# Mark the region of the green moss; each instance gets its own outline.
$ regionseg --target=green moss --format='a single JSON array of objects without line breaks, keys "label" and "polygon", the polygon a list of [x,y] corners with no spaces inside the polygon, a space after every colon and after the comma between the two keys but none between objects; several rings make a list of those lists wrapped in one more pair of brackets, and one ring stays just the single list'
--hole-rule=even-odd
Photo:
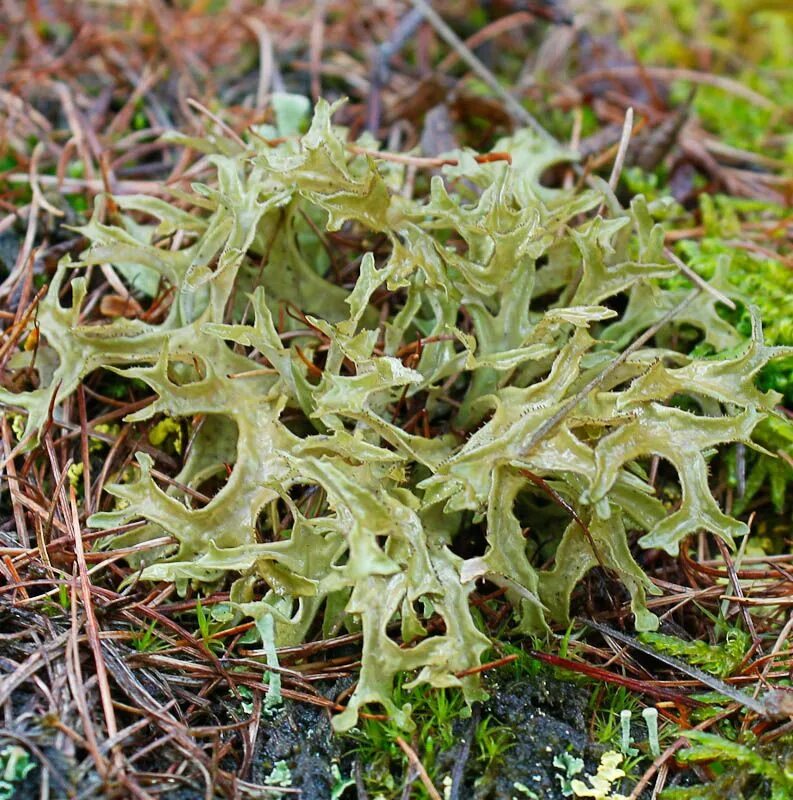
[{"label": "green moss", "polygon": [[[461,740],[460,719],[468,715],[463,694],[453,689],[430,691],[425,686],[407,690],[403,678],[395,683],[394,699],[398,704],[410,707],[412,719],[416,726],[414,741],[418,743],[417,754],[431,778],[440,786],[441,776],[450,772],[449,755],[457,751]],[[364,719],[346,735],[345,740],[354,743],[354,758],[365,766],[365,786],[371,796],[396,796],[409,770],[407,758],[395,740],[405,732],[393,721]],[[516,738],[516,732],[496,723],[492,717],[487,716],[476,724],[469,759],[470,767],[478,774],[485,774],[496,767]],[[426,790],[417,781],[413,791],[413,797],[427,798]]]},{"label": "green moss", "polygon": [[742,798],[746,800],[785,800],[793,795],[793,749],[789,741],[781,740],[768,745],[760,745],[755,742],[740,743],[711,733],[697,731],[688,731],[683,734],[694,743],[689,749],[680,751],[677,758],[686,763],[707,763],[715,777],[706,784],[686,788],[668,789],[661,794],[662,800],[715,800],[726,797]]},{"label": "green moss", "polygon": [[640,634],[640,639],[657,651],[676,657],[680,657],[686,662],[702,668],[705,672],[720,677],[727,677],[733,673],[743,661],[750,644],[749,634],[733,627],[728,633],[723,644],[712,645],[700,640],[686,641],[677,637],[648,632]]},{"label": "green moss", "polygon": [[[763,0],[716,0],[704,7],[682,0],[674,0],[661,4],[645,0],[619,0],[619,5],[627,12],[629,21],[626,42],[640,53],[643,63],[687,68],[720,76],[727,76],[768,99],[769,103],[762,105],[717,86],[700,85],[694,100],[694,109],[704,128],[728,145],[783,159],[792,166],[787,119],[793,100],[793,78],[789,69],[789,55],[793,46],[793,24],[787,3]],[[675,87],[673,100],[684,101],[690,86],[682,83]]]}]

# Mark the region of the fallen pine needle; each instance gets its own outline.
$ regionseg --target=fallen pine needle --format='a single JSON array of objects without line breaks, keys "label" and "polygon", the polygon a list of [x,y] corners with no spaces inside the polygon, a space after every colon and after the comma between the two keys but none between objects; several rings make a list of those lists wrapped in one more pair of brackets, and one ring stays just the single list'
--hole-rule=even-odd
[{"label": "fallen pine needle", "polygon": [[407,757],[410,763],[416,771],[432,800],[442,800],[442,798],[433,784],[418,756],[411,746],[401,737],[397,736],[396,741]]}]

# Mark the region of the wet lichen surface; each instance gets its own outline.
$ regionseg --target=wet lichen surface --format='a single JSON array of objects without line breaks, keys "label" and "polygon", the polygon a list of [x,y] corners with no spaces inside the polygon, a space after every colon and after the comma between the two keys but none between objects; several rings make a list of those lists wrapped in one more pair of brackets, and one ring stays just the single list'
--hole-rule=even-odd
[{"label": "wet lichen surface", "polygon": [[[607,188],[549,189],[539,182],[543,170],[574,156],[526,130],[501,140],[484,164],[469,152],[430,181],[428,197],[410,201],[397,192],[406,173],[373,151],[350,157],[345,131],[331,124],[334,107],[320,100],[307,134],[268,144],[263,130],[247,144],[220,137],[176,139],[209,155],[219,185],[193,184],[192,213],[151,196],[116,197],[112,225],[101,202],[81,232],[91,243],[78,262],[64,258],[38,308],[36,353],[16,353],[12,364],[37,375],[39,384],[19,393],[0,387],[0,402],[24,410],[19,448],[40,440],[50,415],[93,373],[103,369],[127,385],[148,387],[157,399],[124,419],[130,423],[186,425],[191,430],[189,454],[166,489],[161,488],[152,455],[138,449],[133,467],[116,473],[105,487],[115,503],[86,520],[94,529],[136,529],[108,540],[116,547],[146,548],[148,542],[172,541],[126,557],[144,581],[171,581],[181,595],[231,587],[222,620],[233,625],[252,617],[264,648],[299,646],[319,623],[325,635],[344,627],[364,633],[360,678],[346,708],[333,719],[337,731],[350,730],[363,706],[377,702],[407,730],[410,716],[390,699],[395,677],[413,672],[415,684],[462,688],[469,703],[481,697],[476,669],[489,645],[468,604],[478,580],[502,587],[515,612],[513,632],[546,635],[551,622],[566,624],[572,591],[597,566],[627,587],[637,630],[657,627],[646,596],[659,593],[632,554],[630,535],[640,532],[639,545],[677,555],[685,537],[703,529],[731,545],[749,526],[721,510],[708,481],[708,458],[730,442],[752,447],[755,427],[774,416],[781,394],[756,387],[756,376],[771,361],[793,350],[766,345],[758,310],[751,308],[748,339],[718,313],[721,305],[734,306],[723,263],[710,285],[664,286],[681,268],[664,254],[663,201],[650,205],[639,195],[624,210]],[[174,297],[164,321],[86,319],[87,271],[111,261],[131,279]],[[319,254],[316,227],[379,238],[382,250],[359,252],[351,282],[340,286]],[[681,500],[670,509],[657,495],[648,468],[652,456],[670,463]],[[678,351],[666,327],[692,326],[716,353],[702,357]],[[525,537],[518,506],[557,547],[541,569],[537,542]],[[460,557],[456,540],[473,529],[480,536],[480,554]],[[388,627],[398,627],[403,642],[421,640],[402,648]],[[161,247],[175,235],[179,249]]]}]

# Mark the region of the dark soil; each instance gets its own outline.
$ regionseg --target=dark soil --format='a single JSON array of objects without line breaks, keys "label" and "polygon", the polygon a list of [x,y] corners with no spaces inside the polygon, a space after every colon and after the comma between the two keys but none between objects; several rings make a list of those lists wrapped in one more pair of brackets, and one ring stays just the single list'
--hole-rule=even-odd
[{"label": "dark soil", "polygon": [[[285,700],[282,706],[273,710],[272,715],[264,713],[251,777],[255,783],[268,784],[268,777],[279,762],[284,762],[288,765],[292,779],[290,788],[301,790],[300,797],[309,800],[315,798],[330,798],[335,781],[331,769],[334,763],[339,764],[344,749],[342,737],[333,736],[328,709],[313,705]],[[327,697],[335,697],[348,685],[349,681],[335,683],[327,692]],[[344,796],[348,798],[355,796],[350,789]]]},{"label": "dark soil", "polygon": [[558,770],[553,763],[555,757],[566,751],[582,758],[587,772],[595,772],[604,748],[589,741],[585,713],[590,691],[542,674],[490,687],[491,697],[483,706],[483,712],[514,731],[516,741],[503,755],[501,762],[493,772],[480,777],[471,771],[463,796],[483,800],[494,800],[522,795],[514,789],[516,783],[522,784],[544,800],[564,800]]},{"label": "dark soil", "polygon": [[[564,800],[558,769],[553,763],[555,756],[567,751],[583,759],[587,773],[595,773],[604,748],[588,739],[586,713],[589,691],[546,675],[490,684],[491,698],[481,706],[478,717],[491,716],[496,724],[510,728],[516,741],[503,755],[490,774],[481,775],[473,760],[467,761],[458,795],[459,800],[499,800],[521,795],[514,784],[523,784],[543,800]],[[333,735],[328,712],[320,707],[287,701],[262,724],[252,779],[263,784],[279,762],[286,762],[292,777],[291,789],[299,789],[304,800],[328,799],[336,782],[330,769],[337,763],[346,777],[354,770],[348,754],[351,749],[345,738]],[[440,756],[441,773],[452,774],[463,753],[463,744]],[[473,721],[461,719],[458,724],[460,742],[465,739]],[[359,797],[354,787],[349,787],[342,798]],[[343,687],[335,685],[326,692],[328,697],[334,697]],[[362,765],[362,774],[366,776],[366,765]]]}]

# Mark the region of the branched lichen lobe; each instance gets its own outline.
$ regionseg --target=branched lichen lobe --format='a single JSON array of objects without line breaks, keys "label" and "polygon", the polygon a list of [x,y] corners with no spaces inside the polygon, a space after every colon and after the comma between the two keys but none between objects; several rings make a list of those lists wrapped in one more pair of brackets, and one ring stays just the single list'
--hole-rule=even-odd
[{"label": "branched lichen lobe", "polygon": [[[752,430],[773,408],[778,396],[755,388],[756,373],[782,349],[767,347],[757,318],[750,340],[720,358],[696,359],[663,348],[639,348],[528,451],[532,435],[664,313],[669,303],[658,282],[677,270],[663,258],[663,234],[639,197],[628,211],[580,222],[602,202],[599,193],[547,189],[537,179],[546,167],[570,156],[521,132],[495,146],[513,154],[513,163],[478,164],[468,152],[432,182],[427,201],[410,201],[388,190],[400,167],[350,153],[330,120],[332,108],[320,101],[308,134],[273,147],[253,136],[247,150],[221,139],[183,141],[211,154],[217,185],[195,185],[188,211],[150,197],[118,197],[119,225],[105,225],[96,217],[81,230],[92,244],[78,263],[62,262],[38,313],[44,347],[38,364],[42,388],[21,395],[0,391],[0,400],[28,411],[27,433],[41,429],[53,403],[59,403],[99,367],[145,382],[158,398],[127,420],[206,417],[176,482],[195,488],[208,475],[233,465],[227,482],[204,507],[192,508],[178,489],[157,487],[149,455],[137,453],[138,478],[106,488],[124,503],[89,520],[98,529],[146,520],[127,540],[139,542],[169,534],[179,543],[142,567],[142,578],[200,585],[231,581],[231,603],[239,615],[272,617],[278,646],[301,643],[320,618],[326,633],[342,624],[363,630],[362,668],[357,688],[335,726],[349,729],[363,704],[377,702],[408,726],[410,710],[393,707],[392,680],[402,670],[433,686],[462,686],[469,701],[481,696],[476,675],[456,676],[477,666],[490,641],[475,624],[467,599],[479,577],[506,587],[519,631],[540,632],[549,618],[565,621],[573,588],[590,568],[603,565],[627,586],[639,629],[656,626],[644,596],[655,590],[630,553],[627,530],[643,531],[642,544],[675,553],[685,536],[705,528],[729,542],[747,528],[721,511],[707,484],[707,451],[729,441],[752,445]],[[64,307],[58,297],[71,269],[106,263],[172,287],[176,296],[163,323],[121,320],[97,327],[79,322],[87,287],[83,278],[72,279],[72,303]],[[334,232],[344,227],[386,237],[388,256],[363,254],[352,289],[332,281],[306,255],[304,213]],[[575,511],[577,519],[536,518],[558,532],[555,564],[538,571],[517,506],[536,501],[545,483]],[[668,460],[678,473],[683,502],[670,513],[643,477],[639,459],[656,454]],[[400,404],[421,397],[432,436],[407,431],[399,418]],[[455,552],[455,539],[464,526],[481,525],[485,540],[483,554],[464,558]],[[259,521],[277,502],[289,509],[290,528],[280,531]],[[317,487],[322,501],[310,512],[291,496],[295,486]],[[722,321],[709,337],[716,345],[735,348],[741,339]],[[371,299],[384,286],[395,300],[382,326]],[[156,240],[181,230],[182,249],[160,248]],[[608,304],[620,294],[629,300],[622,320]],[[295,411],[307,422],[299,431],[284,420]],[[284,308],[299,310],[300,323],[283,314]],[[714,318],[712,298],[698,302]],[[690,399],[686,408],[671,405],[681,395]],[[140,213],[160,221],[142,225]]]}]

